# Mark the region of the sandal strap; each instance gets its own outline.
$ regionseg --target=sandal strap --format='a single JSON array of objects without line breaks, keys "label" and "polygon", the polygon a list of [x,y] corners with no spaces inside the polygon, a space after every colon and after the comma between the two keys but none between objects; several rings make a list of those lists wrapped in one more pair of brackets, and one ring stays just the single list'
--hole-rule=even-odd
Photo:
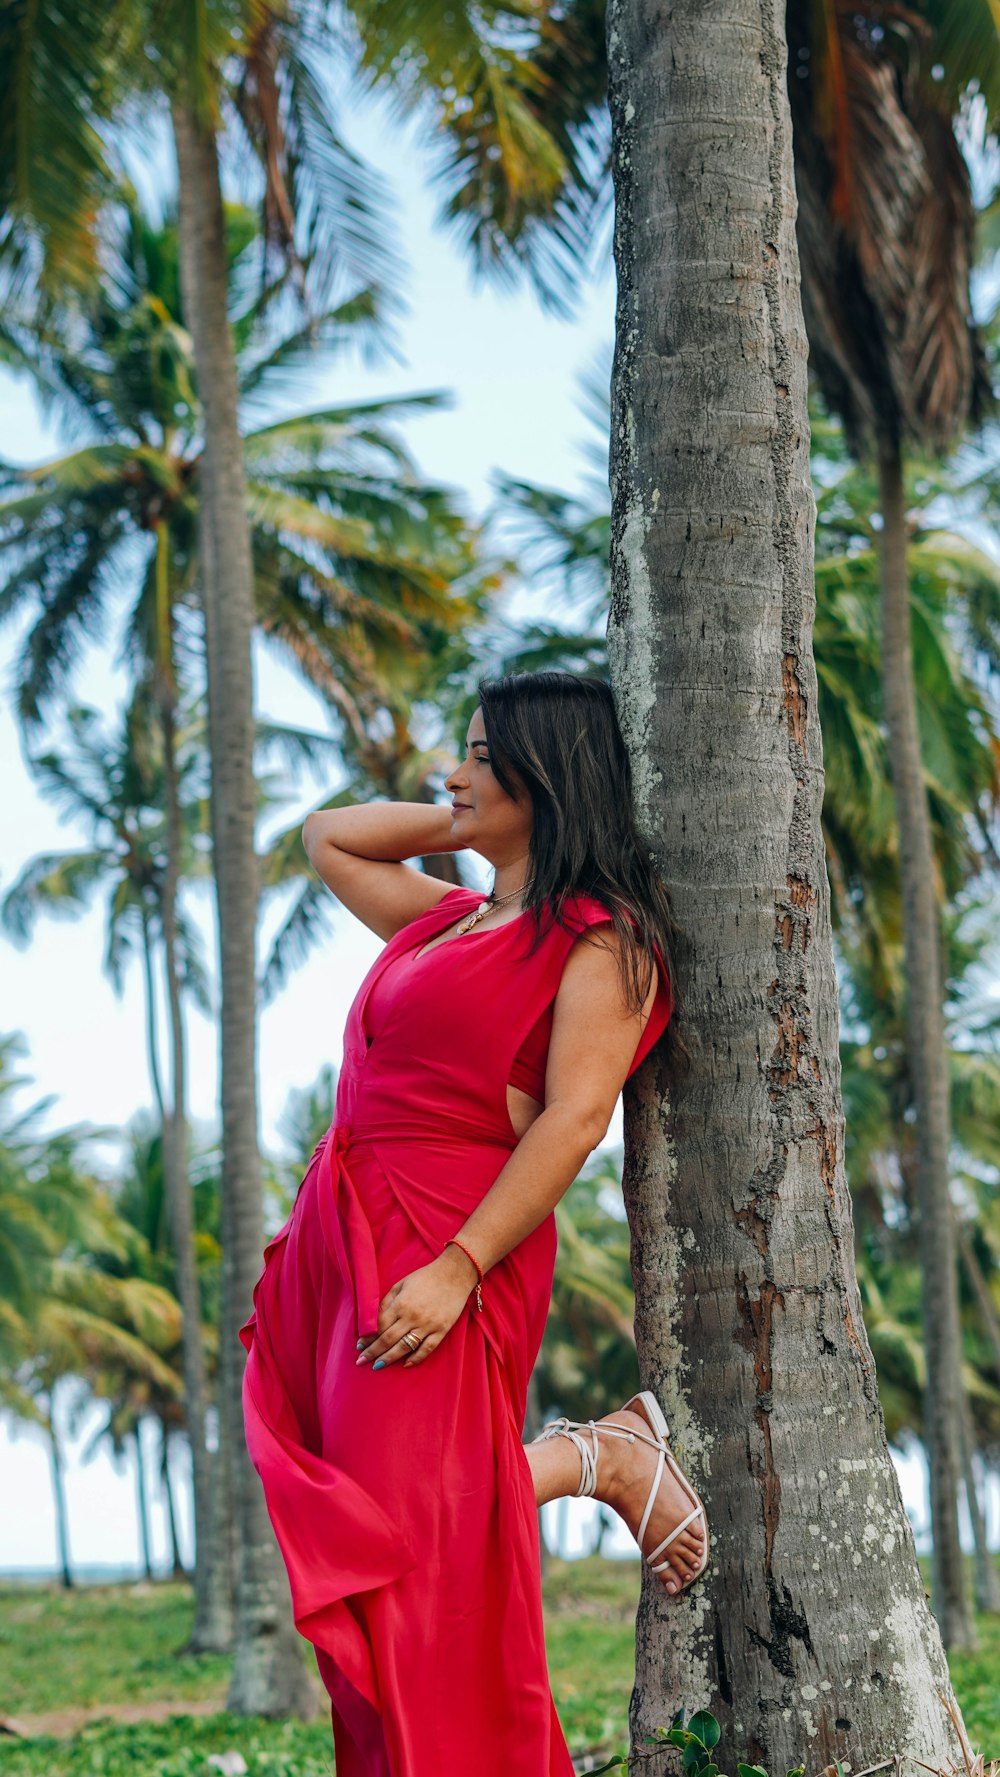
[{"label": "sandal strap", "polygon": [[[592,1419],[586,1422],[574,1422],[565,1416],[544,1425],[536,1441],[556,1435],[566,1436],[578,1449],[581,1457],[581,1480],[575,1497],[593,1496],[596,1491],[599,1444],[597,1423]],[[641,1552],[642,1541],[658,1492],[664,1468],[669,1460],[664,1438],[612,1422],[600,1424],[600,1432],[635,1442],[639,1439],[658,1451],[657,1465],[635,1540]],[[700,1516],[704,1518],[704,1508],[699,1502],[658,1545],[643,1558],[656,1573],[671,1566],[669,1559],[654,1565],[655,1559]],[[694,1491],[673,1460],[669,1465],[675,1477],[690,1497]],[[707,1566],[707,1546],[698,1573]],[[590,1435],[590,1447],[582,1434]]]},{"label": "sandal strap", "polygon": [[703,1509],[699,1504],[645,1557],[648,1562],[652,1563],[653,1559],[665,1549],[697,1518],[702,1515]]},{"label": "sandal strap", "polygon": [[[586,1422],[575,1422],[562,1415],[559,1419],[546,1423],[538,1435],[539,1440],[556,1435],[567,1436],[579,1450],[581,1458],[581,1480],[575,1497],[593,1496],[596,1491],[599,1444],[597,1423],[592,1419]],[[658,1452],[658,1460],[654,1479],[646,1504],[636,1541],[641,1549],[641,1541],[657,1494],[666,1456],[666,1448],[662,1438],[616,1422],[602,1423],[599,1428],[601,1433],[631,1442],[641,1440]],[[589,1449],[580,1433],[589,1434],[591,1442]]]},{"label": "sandal strap", "polygon": [[[599,1446],[597,1429],[595,1421],[573,1422],[564,1417],[545,1425],[539,1435],[539,1440],[556,1435],[566,1436],[577,1448],[581,1457],[581,1478],[575,1497],[593,1496],[596,1490]],[[591,1446],[589,1449],[581,1433],[589,1430],[591,1437]]]},{"label": "sandal strap", "polygon": [[658,1492],[661,1479],[665,1466],[665,1454],[662,1448],[658,1452],[656,1468],[638,1530],[635,1539],[641,1551],[643,1538]]}]

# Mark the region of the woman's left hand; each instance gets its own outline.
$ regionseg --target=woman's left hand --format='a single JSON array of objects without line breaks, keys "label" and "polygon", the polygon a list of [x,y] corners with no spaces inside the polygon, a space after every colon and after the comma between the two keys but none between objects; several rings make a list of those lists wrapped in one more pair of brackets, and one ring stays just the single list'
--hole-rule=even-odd
[{"label": "woman's left hand", "polygon": [[[449,1246],[437,1259],[405,1276],[390,1288],[379,1305],[378,1332],[359,1339],[359,1364],[372,1364],[381,1359],[383,1366],[401,1361],[405,1368],[420,1363],[434,1351],[462,1313],[475,1283],[473,1268],[460,1248]],[[421,1341],[415,1350],[401,1336],[412,1331]]]}]

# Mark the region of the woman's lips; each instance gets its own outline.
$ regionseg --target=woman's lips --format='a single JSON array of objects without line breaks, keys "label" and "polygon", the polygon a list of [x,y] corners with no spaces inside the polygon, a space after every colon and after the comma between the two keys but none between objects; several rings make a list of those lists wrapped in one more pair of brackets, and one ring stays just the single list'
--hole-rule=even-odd
[{"label": "woman's lips", "polygon": [[469,805],[466,805],[458,803],[453,803],[451,806],[453,812],[463,811],[468,809]]}]

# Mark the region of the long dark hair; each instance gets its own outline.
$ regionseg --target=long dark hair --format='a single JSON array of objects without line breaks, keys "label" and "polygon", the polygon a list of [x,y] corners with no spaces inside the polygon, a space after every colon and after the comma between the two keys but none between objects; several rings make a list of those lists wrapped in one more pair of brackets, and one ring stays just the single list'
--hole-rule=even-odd
[{"label": "long dark hair", "polygon": [[654,942],[663,957],[675,1009],[679,1003],[674,956],[677,932],[667,892],[636,822],[630,761],[621,734],[610,685],[601,678],[545,669],[480,679],[477,690],[493,774],[504,791],[516,800],[518,778],[531,798],[534,816],[529,855],[530,886],[523,903],[534,919],[533,951],[542,938],[545,912],[565,928],[564,901],[575,892],[593,896],[607,908],[620,939],[620,976],[623,996],[631,1009],[641,1010],[655,969]]}]

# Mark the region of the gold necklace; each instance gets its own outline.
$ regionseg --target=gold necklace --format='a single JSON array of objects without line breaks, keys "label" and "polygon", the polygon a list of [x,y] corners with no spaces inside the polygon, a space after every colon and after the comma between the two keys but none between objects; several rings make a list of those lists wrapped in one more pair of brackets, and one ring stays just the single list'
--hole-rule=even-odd
[{"label": "gold necklace", "polygon": [[481,903],[479,907],[461,921],[456,928],[456,935],[464,935],[470,931],[493,910],[502,906],[521,895],[531,886],[532,879],[517,890],[496,900],[491,897]]}]

